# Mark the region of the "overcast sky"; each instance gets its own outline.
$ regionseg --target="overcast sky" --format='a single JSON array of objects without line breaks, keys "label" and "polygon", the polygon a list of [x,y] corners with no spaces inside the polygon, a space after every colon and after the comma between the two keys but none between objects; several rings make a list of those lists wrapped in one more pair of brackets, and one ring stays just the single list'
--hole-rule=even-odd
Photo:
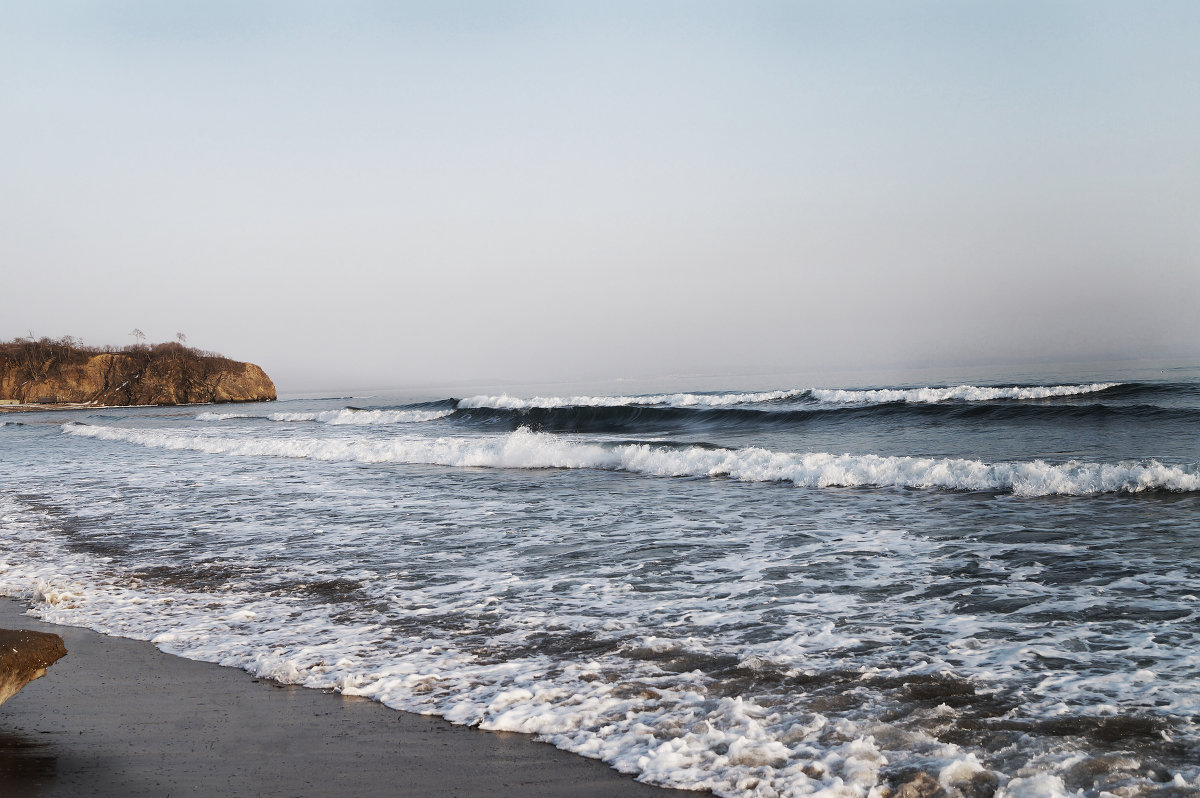
[{"label": "overcast sky", "polygon": [[708,374],[1058,359],[1161,357],[1196,363],[1200,351],[1200,2],[902,2],[365,2],[0,2],[0,337],[74,335],[92,344],[128,344],[135,326],[157,342],[184,331],[191,344],[262,364],[283,390],[340,384],[398,386],[453,380],[552,380],[701,372]]}]

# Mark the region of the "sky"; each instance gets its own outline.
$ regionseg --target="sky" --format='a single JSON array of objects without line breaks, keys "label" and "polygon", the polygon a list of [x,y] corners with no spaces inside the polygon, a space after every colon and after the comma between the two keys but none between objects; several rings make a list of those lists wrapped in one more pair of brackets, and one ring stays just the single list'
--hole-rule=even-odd
[{"label": "sky", "polygon": [[0,1],[0,338],[71,335],[95,345],[132,343],[135,326],[156,342],[184,333],[191,345],[262,364],[283,391],[315,388],[769,373],[1138,358],[1200,363],[1200,2],[1039,1],[643,2],[22,2]]}]

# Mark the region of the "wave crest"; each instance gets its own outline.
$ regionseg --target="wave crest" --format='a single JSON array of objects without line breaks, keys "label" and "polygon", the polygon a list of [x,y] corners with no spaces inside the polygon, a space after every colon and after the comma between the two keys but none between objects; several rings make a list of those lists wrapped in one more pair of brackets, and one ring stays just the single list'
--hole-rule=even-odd
[{"label": "wave crest", "polygon": [[536,396],[528,399],[506,395],[480,395],[457,400],[458,409],[476,409],[483,408],[511,410],[647,406],[702,409],[808,400],[820,404],[880,404],[900,402],[915,403],[936,403],[948,401],[982,402],[1000,400],[1030,400],[1063,397],[1093,393],[1117,387],[1123,383],[1092,383],[1083,384],[1035,386],[983,386],[963,385],[948,387],[897,388],[853,390],[841,389],[794,389],[760,392],[737,392],[708,394],[692,393],[657,394],[638,396]]},{"label": "wave crest", "polygon": [[522,428],[508,435],[484,439],[443,438],[376,441],[304,439],[271,440],[201,437],[160,430],[143,430],[69,424],[61,427],[66,434],[166,449],[199,451],[214,454],[284,457],[320,460],[525,469],[557,468],[615,470],[657,476],[710,476],[757,482],[787,482],[804,487],[894,487],[1011,493],[1022,496],[1083,495],[1153,491],[1200,492],[1200,472],[1195,464],[1180,466],[1151,461],[1110,463],[1068,462],[1054,465],[1041,460],[989,464],[978,460],[822,453],[782,453],[755,447],[734,450],[693,446],[674,448],[648,444],[607,445],[576,442]]},{"label": "wave crest", "polygon": [[674,407],[727,407],[735,405],[771,402],[801,397],[808,393],[808,389],[795,389],[765,392],[709,394],[685,393],[661,394],[638,396],[586,396],[517,398],[506,394],[489,396],[483,395],[460,399],[457,406],[462,409],[484,408],[505,409],[529,409],[533,408],[550,409],[573,407],[669,406]]},{"label": "wave crest", "polygon": [[811,393],[814,399],[822,403],[845,404],[853,403],[876,404],[897,402],[920,403],[936,403],[955,400],[970,402],[1005,400],[1031,400],[1062,397],[1093,393],[1117,387],[1122,383],[1094,383],[1090,384],[1039,386],[1009,386],[991,387],[964,385],[949,387],[927,387],[912,389],[883,389],[863,390],[813,389]]},{"label": "wave crest", "polygon": [[367,410],[347,408],[334,411],[312,412],[303,413],[289,412],[272,413],[268,419],[278,422],[319,422],[334,425],[364,425],[410,423],[416,423],[439,419],[451,415],[452,410]]}]

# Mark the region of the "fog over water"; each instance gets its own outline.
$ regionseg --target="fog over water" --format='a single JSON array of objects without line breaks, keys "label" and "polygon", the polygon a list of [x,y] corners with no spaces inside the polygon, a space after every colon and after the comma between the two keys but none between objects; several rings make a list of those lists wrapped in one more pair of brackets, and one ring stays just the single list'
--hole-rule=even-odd
[{"label": "fog over water", "polygon": [[1200,7],[1193,3],[607,3],[107,4],[3,4],[0,62],[0,335],[75,335],[92,344],[127,344],[135,326],[157,342],[185,332],[191,344],[262,364],[285,392],[347,386],[605,380],[706,375],[796,374],[798,386],[850,384],[802,377],[865,370],[1147,358],[1192,365],[1199,359],[1200,209]]}]

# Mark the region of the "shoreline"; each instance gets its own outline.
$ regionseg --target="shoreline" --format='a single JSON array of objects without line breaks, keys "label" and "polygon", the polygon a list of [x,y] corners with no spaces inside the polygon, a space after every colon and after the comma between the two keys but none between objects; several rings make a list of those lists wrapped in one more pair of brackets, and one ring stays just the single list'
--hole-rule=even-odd
[{"label": "shoreline", "polygon": [[35,404],[26,403],[16,404],[0,404],[0,414],[7,413],[25,413],[63,411],[99,410],[146,408],[182,407],[207,407],[231,404],[249,404],[261,402],[272,402],[277,400],[231,400],[216,402],[202,402],[171,404],[104,405],[81,403],[57,403]]},{"label": "shoreline", "polygon": [[0,627],[59,633],[66,643],[68,654],[0,708],[0,793],[38,798],[197,795],[352,797],[415,796],[611,797],[697,796],[709,793],[666,789],[642,784],[600,762],[566,752],[524,734],[486,731],[454,725],[439,718],[398,711],[368,699],[273,682],[236,669],[166,654],[148,642],[104,635],[84,628],[51,624],[24,614],[26,603],[0,595]]},{"label": "shoreline", "polygon": [[[96,409],[104,406],[96,405],[64,403],[46,404],[33,404],[23,403],[21,404],[0,404],[0,414],[9,413],[25,413],[49,411],[68,411]],[[140,405],[136,406],[123,406],[132,407],[155,406],[153,405]]]}]

